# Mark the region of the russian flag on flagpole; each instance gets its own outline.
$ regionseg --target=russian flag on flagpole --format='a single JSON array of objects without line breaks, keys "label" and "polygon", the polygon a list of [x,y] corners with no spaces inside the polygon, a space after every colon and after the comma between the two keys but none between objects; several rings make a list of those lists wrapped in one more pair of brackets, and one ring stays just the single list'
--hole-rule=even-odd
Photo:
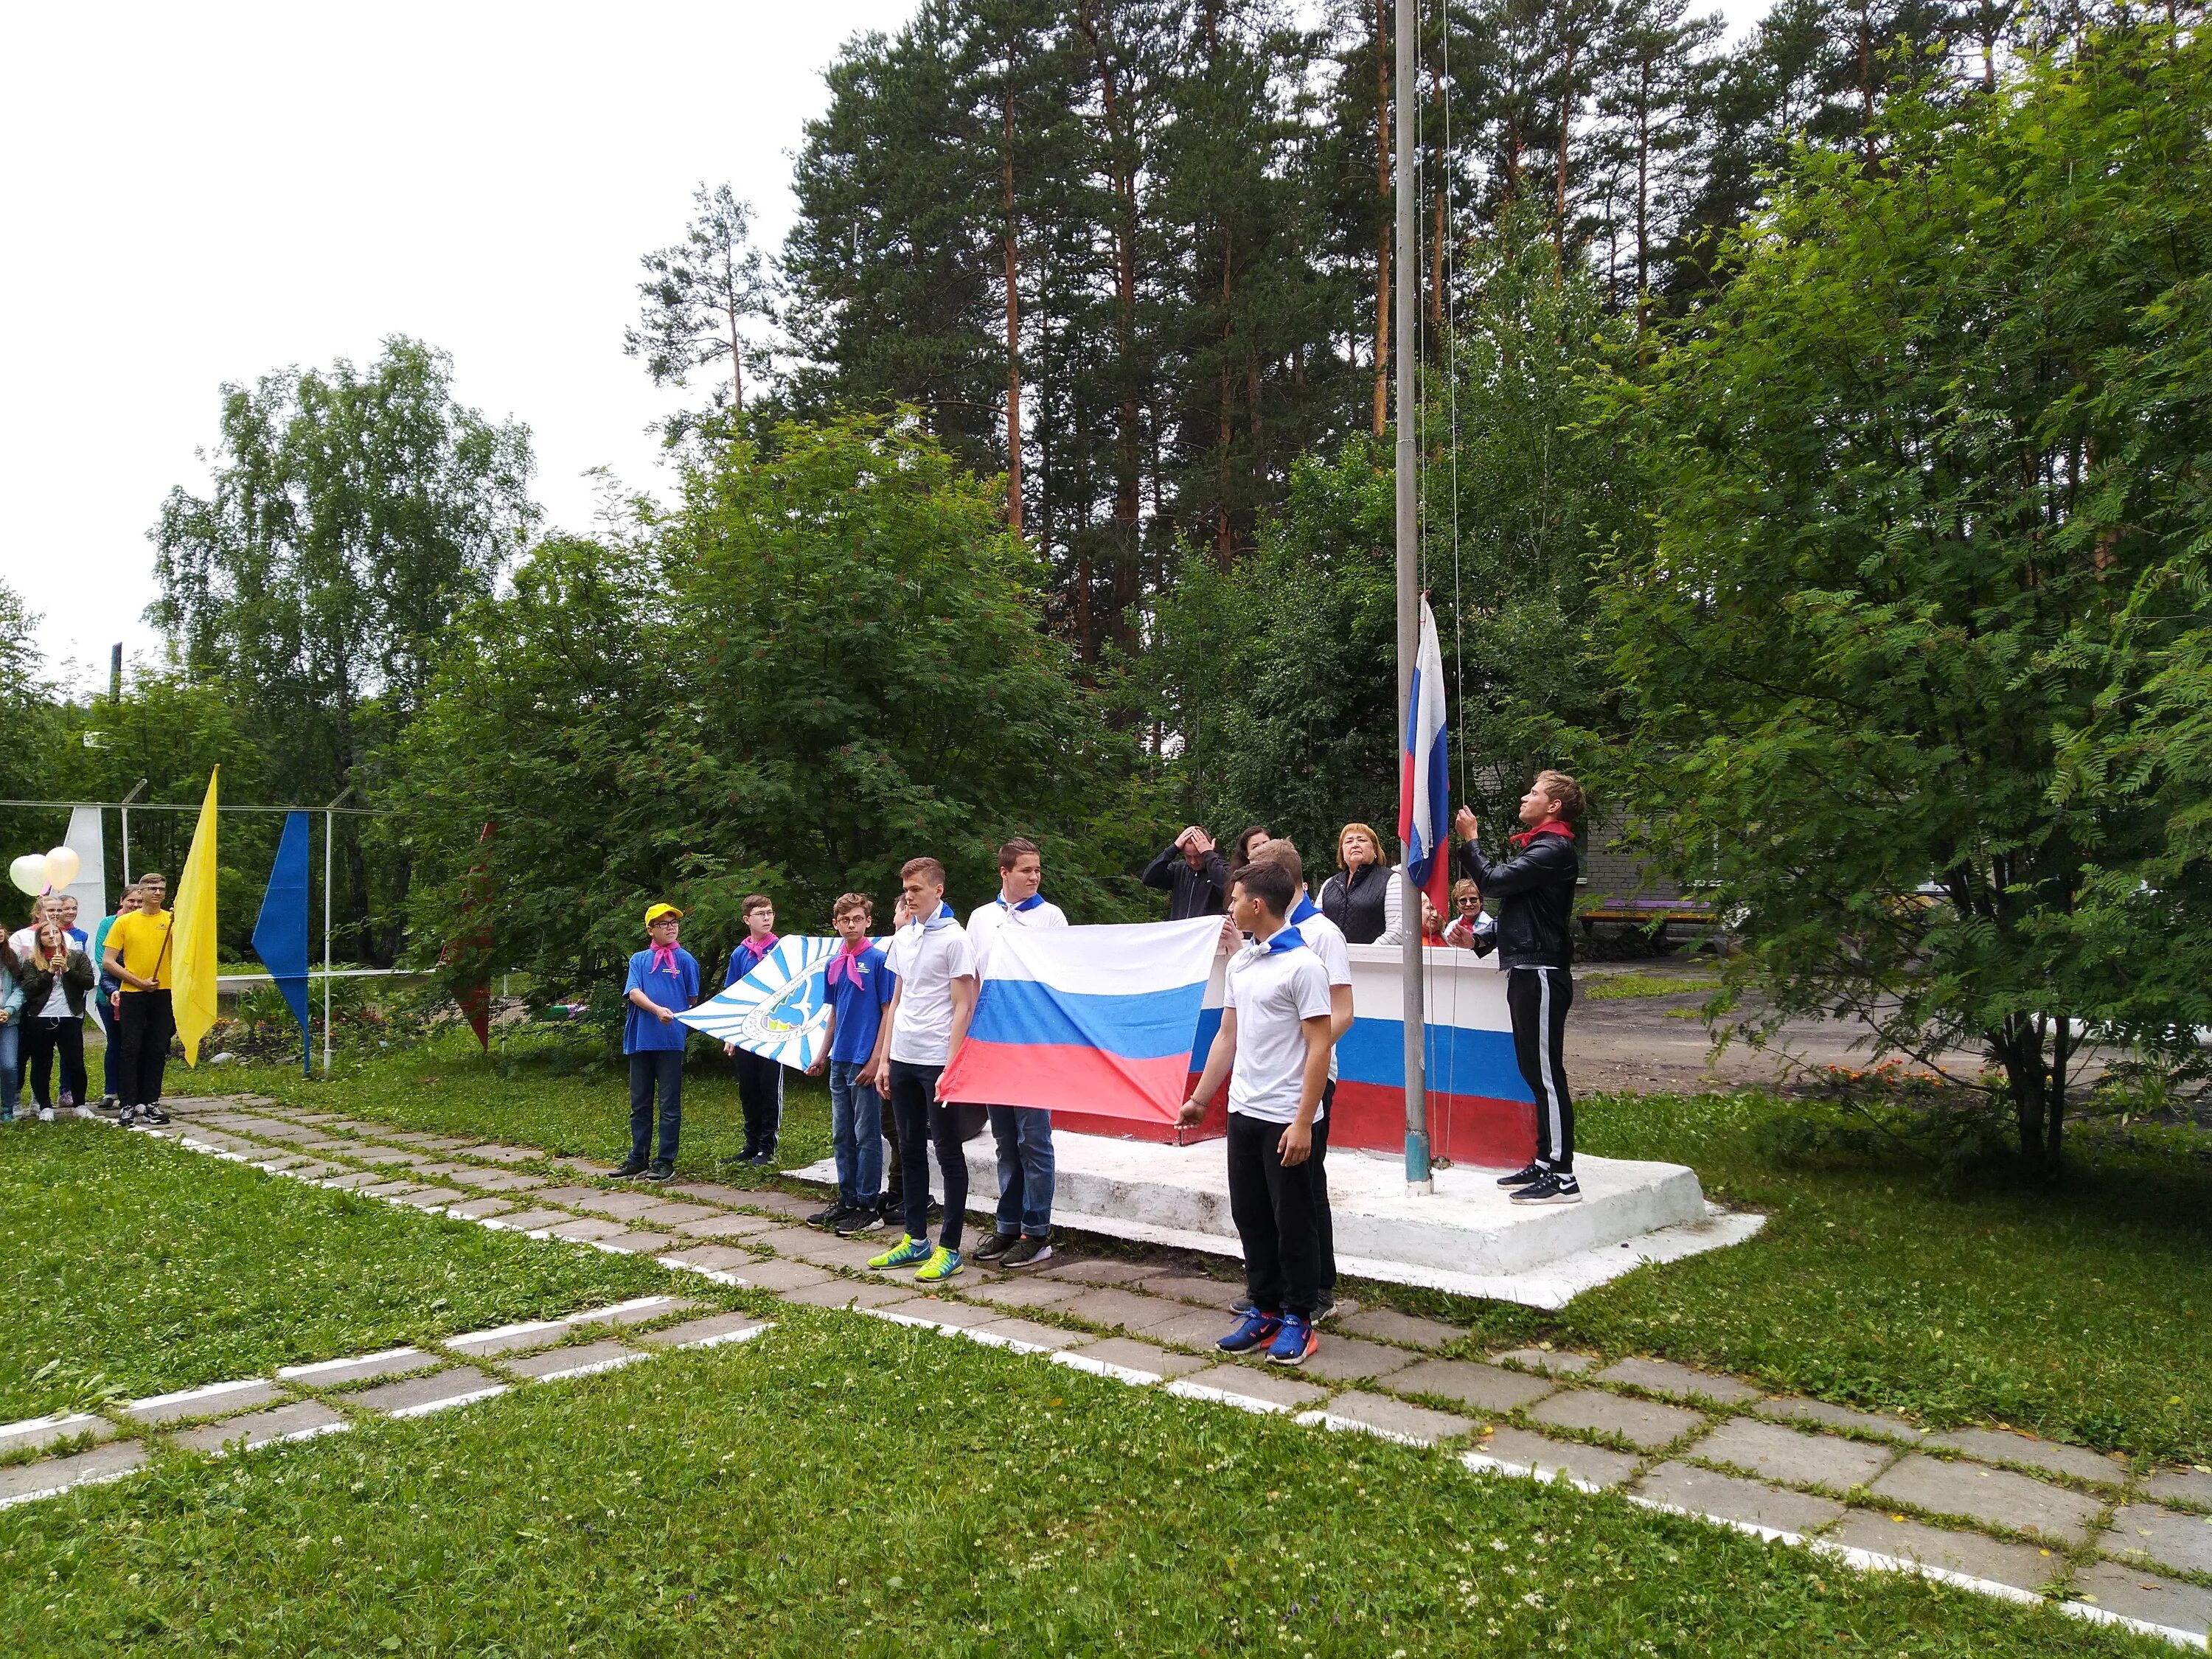
[{"label": "russian flag on flagpole", "polygon": [[1420,601],[1419,647],[1401,750],[1401,800],[1399,833],[1408,876],[1442,914],[1449,915],[1449,801],[1446,702],[1443,665],[1433,612],[1425,594]]},{"label": "russian flag on flagpole", "polygon": [[1220,934],[1221,918],[1207,916],[1175,922],[1001,930],[994,939],[966,1040],[940,1079],[940,1094],[948,1102],[1037,1107],[1154,1123],[1174,1123],[1186,1093],[1200,1012]]}]

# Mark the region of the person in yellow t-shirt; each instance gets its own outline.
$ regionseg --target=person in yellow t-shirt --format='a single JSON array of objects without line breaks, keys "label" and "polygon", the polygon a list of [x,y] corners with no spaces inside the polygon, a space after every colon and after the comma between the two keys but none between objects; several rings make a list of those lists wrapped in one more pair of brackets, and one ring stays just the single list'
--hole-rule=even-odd
[{"label": "person in yellow t-shirt", "polygon": [[108,1057],[109,1087],[121,1103],[118,1122],[159,1125],[170,1121],[159,1105],[169,1045],[175,1029],[172,995],[173,958],[170,936],[173,916],[164,906],[167,890],[164,876],[150,872],[140,877],[136,891],[137,908],[118,915],[110,926],[103,948],[102,970],[118,983],[115,1041]]}]

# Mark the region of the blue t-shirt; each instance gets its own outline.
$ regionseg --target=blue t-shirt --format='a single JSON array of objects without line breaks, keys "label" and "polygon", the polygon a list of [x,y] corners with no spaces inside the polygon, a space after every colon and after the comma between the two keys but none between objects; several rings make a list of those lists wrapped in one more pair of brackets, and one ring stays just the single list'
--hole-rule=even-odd
[{"label": "blue t-shirt", "polygon": [[663,1024],[657,1017],[627,1000],[629,991],[642,989],[652,1000],[676,1012],[690,1009],[698,1001],[701,980],[700,965],[689,952],[678,946],[674,951],[675,972],[654,967],[654,952],[649,948],[635,953],[630,959],[624,990],[627,1010],[623,1036],[624,1054],[684,1049],[690,1029],[678,1020]]},{"label": "blue t-shirt", "polygon": [[726,987],[733,986],[760,965],[781,942],[781,936],[770,934],[764,947],[757,947],[749,937],[739,941],[732,951],[726,975]]},{"label": "blue t-shirt", "polygon": [[896,978],[888,968],[885,950],[873,944],[851,960],[851,974],[841,970],[838,979],[828,987],[828,999],[835,1018],[830,1059],[833,1061],[865,1062],[872,1054],[878,1031],[880,1011],[892,1000]]}]

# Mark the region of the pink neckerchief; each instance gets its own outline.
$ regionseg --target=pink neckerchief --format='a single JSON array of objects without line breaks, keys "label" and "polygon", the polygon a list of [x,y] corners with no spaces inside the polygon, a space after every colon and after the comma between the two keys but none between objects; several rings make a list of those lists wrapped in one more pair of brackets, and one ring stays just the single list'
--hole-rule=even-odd
[{"label": "pink neckerchief", "polygon": [[747,950],[752,953],[756,965],[775,949],[780,942],[780,936],[772,933],[757,941],[749,937],[740,942],[740,948]]},{"label": "pink neckerchief", "polygon": [[872,946],[872,942],[866,934],[857,940],[845,943],[838,953],[830,959],[826,970],[828,985],[836,986],[842,978],[857,986],[860,982],[858,961]]},{"label": "pink neckerchief", "polygon": [[665,972],[674,976],[678,972],[675,945],[654,943],[652,946],[652,970]]}]

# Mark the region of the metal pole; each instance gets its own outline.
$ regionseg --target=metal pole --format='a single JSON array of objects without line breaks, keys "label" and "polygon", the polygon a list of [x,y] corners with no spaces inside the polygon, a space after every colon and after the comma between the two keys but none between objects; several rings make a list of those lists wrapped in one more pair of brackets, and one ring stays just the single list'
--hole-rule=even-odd
[{"label": "metal pole", "polygon": [[129,805],[147,786],[149,780],[143,776],[118,805],[121,816],[121,854],[123,884],[127,889],[131,883],[129,829]]},{"label": "metal pole", "polygon": [[[1413,683],[1418,653],[1419,596],[1414,334],[1417,259],[1415,238],[1417,175],[1412,114],[1416,102],[1415,65],[1419,12],[1416,0],[1395,0],[1395,218],[1394,349],[1395,353],[1395,532],[1399,730],[1402,739],[1411,728]],[[1409,1193],[1433,1192],[1426,1121],[1421,896],[1407,875],[1395,878],[1406,883],[1402,969],[1406,1107],[1405,1170]]]},{"label": "metal pole", "polygon": [[353,792],[350,785],[325,807],[325,944],[324,1016],[325,1024],[322,1065],[325,1077],[329,1076],[332,1062],[331,988],[332,952],[332,888],[334,861],[334,834],[335,810]]}]

